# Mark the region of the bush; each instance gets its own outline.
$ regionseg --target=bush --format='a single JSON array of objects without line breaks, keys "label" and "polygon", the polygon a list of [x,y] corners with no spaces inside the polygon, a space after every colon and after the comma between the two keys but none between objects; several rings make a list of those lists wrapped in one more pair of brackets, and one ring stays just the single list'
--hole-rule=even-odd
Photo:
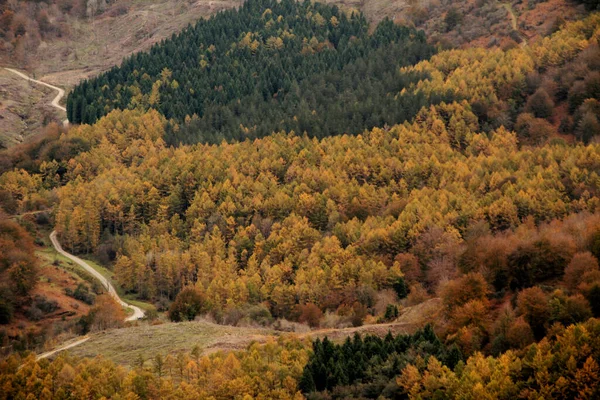
[{"label": "bush", "polygon": [[397,306],[392,304],[389,304],[386,309],[385,316],[384,314],[384,319],[387,321],[391,321],[396,319],[399,315],[399,311]]},{"label": "bush", "polygon": [[399,277],[393,284],[393,288],[397,295],[399,300],[406,298],[410,292],[410,290],[403,277]]},{"label": "bush", "polygon": [[353,312],[351,320],[352,326],[357,327],[362,326],[365,319],[368,314],[368,308],[364,305],[357,302],[353,304]]},{"label": "bush", "polygon": [[32,321],[37,321],[41,320],[44,314],[40,309],[34,306],[31,307],[25,311],[25,314],[28,319]]},{"label": "bush", "polygon": [[50,222],[50,217],[48,213],[46,212],[40,212],[36,214],[35,215],[36,223],[39,225],[48,225]]},{"label": "bush", "polygon": [[300,323],[304,323],[308,324],[311,328],[318,327],[323,314],[319,307],[312,303],[307,304],[298,306],[299,316],[298,320]]},{"label": "bush", "polygon": [[192,321],[199,314],[202,312],[205,305],[205,299],[203,294],[195,287],[187,287],[180,292],[176,297],[174,302],[171,305],[169,309],[169,317],[172,321],[177,322],[187,320]]},{"label": "bush", "polygon": [[278,319],[273,325],[273,329],[279,331],[288,332],[303,333],[310,332],[311,328],[304,324],[289,321],[285,319]]},{"label": "bush", "polygon": [[74,291],[69,288],[65,288],[65,294],[76,299],[81,301],[89,305],[93,305],[95,301],[95,295],[90,291],[89,287],[81,283],[80,283]]},{"label": "bush", "polygon": [[455,7],[451,7],[448,11],[445,17],[444,21],[446,25],[447,29],[447,31],[451,31],[453,29],[458,25],[462,23],[463,17],[463,16]]},{"label": "bush", "polygon": [[56,300],[48,300],[45,296],[37,295],[36,295],[34,299],[34,306],[40,309],[43,313],[48,314],[53,312],[60,308]]},{"label": "bush", "polygon": [[157,318],[158,320],[158,313],[156,309],[154,308],[150,308],[150,309],[145,311],[145,313],[144,318],[149,321],[155,321]]}]

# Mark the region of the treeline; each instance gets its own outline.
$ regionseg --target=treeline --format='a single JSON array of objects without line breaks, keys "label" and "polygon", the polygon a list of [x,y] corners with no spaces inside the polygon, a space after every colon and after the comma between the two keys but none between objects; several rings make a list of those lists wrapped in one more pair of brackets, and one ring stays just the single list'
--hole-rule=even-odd
[{"label": "treeline", "polygon": [[36,362],[33,355],[23,359],[16,355],[0,361],[0,384],[3,389],[0,393],[0,400],[23,398],[47,399],[86,398],[169,399],[240,398],[267,398],[287,400],[298,400],[303,398],[298,388],[297,382],[308,359],[309,347],[307,343],[294,338],[281,338],[276,341],[270,341],[265,344],[253,344],[243,351],[228,353],[219,352],[208,356],[202,356],[200,348],[194,347],[190,353],[162,354],[141,354],[129,370],[103,358],[87,359],[78,359],[62,354],[52,361],[45,359]]},{"label": "treeline", "polygon": [[497,357],[477,353],[466,359],[454,348],[443,345],[429,326],[413,335],[387,336],[383,339],[370,335],[346,340],[343,344],[334,344],[327,339],[314,341],[312,353],[309,344],[291,337],[264,344],[253,344],[243,351],[202,356],[197,346],[190,353],[156,354],[147,360],[142,353],[129,370],[101,357],[93,359],[76,359],[63,354],[53,361],[45,359],[36,362],[33,355],[23,359],[14,355],[0,362],[0,399],[25,398],[54,399],[92,397],[156,399],[205,398],[253,398],[261,396],[282,399],[316,399],[349,398],[446,398],[450,399],[467,398],[564,398],[596,399],[600,393],[599,374],[600,326],[599,320],[594,319],[567,327],[556,326],[551,335],[521,351],[509,351]]},{"label": "treeline", "polygon": [[363,339],[348,340],[342,345],[335,345],[327,340],[313,342],[313,352],[305,368],[299,385],[308,399],[385,398],[404,399],[433,398],[457,399],[462,398],[474,399],[491,398],[497,399],[528,398],[595,399],[600,395],[599,377],[600,347],[600,321],[593,319],[585,323],[567,326],[556,325],[551,335],[519,352],[509,351],[497,357],[486,357],[479,352],[463,361],[455,348],[446,352],[433,332],[426,330],[412,336],[400,335],[396,337],[389,335],[384,339],[368,336]]},{"label": "treeline", "polygon": [[600,394],[599,376],[600,350],[600,322],[595,318],[586,323],[574,325],[568,327],[556,326],[551,335],[537,344],[533,344],[520,353],[510,351],[498,357],[485,357],[479,352],[453,369],[445,365],[433,356],[426,362],[407,366],[397,379],[397,383],[410,398],[434,398],[440,396],[451,399],[464,397],[476,399],[483,398],[498,398],[502,399],[523,398],[596,399]]},{"label": "treeline", "polygon": [[[122,65],[77,86],[67,99],[68,119],[74,123],[92,123],[114,109],[155,108],[170,121],[165,140],[171,144],[204,142],[208,143],[262,137],[281,130],[303,133],[319,138],[342,133],[356,134],[376,126],[390,125],[410,119],[424,106],[434,100],[417,95],[400,97],[396,96],[407,84],[418,81],[419,75],[399,73],[399,68],[427,58],[434,52],[422,32],[399,26],[388,20],[383,21],[370,33],[368,23],[362,14],[354,13],[347,15],[336,7],[311,2],[250,0],[238,10],[224,11],[187,29],[155,46],[147,53],[138,53],[125,60]],[[435,101],[452,98],[440,95]]]},{"label": "treeline", "polygon": [[[304,370],[299,383],[300,389],[312,399],[327,398],[399,398],[402,392],[395,383],[395,379],[407,365],[418,361],[425,361],[430,357],[436,357],[452,368],[464,359],[457,346],[448,347],[441,343],[430,324],[412,335],[402,334],[394,336],[390,333],[383,339],[377,336],[367,335],[363,338],[356,333],[352,339],[348,338],[340,345],[332,343],[326,336],[322,342],[319,338],[313,342],[313,351]],[[329,394],[321,397],[314,392],[325,392]]]}]

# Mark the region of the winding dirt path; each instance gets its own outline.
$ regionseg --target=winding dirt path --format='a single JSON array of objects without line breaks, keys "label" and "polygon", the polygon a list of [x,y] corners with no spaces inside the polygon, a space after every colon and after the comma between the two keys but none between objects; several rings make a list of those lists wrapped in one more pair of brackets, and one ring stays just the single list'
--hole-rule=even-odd
[{"label": "winding dirt path", "polygon": [[122,306],[126,308],[130,308],[134,311],[132,315],[126,318],[125,321],[134,321],[143,318],[145,314],[139,307],[124,302],[118,295],[113,285],[103,276],[96,270],[83,260],[63,250],[57,238],[57,232],[54,231],[49,235],[53,245],[60,254],[70,259],[82,267],[93,276],[100,281],[102,285],[106,288],[109,294]]},{"label": "winding dirt path", "polygon": [[[57,238],[57,232],[53,231],[50,235],[51,241],[57,252],[73,261],[82,267],[94,277],[99,280],[109,293],[121,306],[132,309],[134,311],[132,315],[126,318],[125,321],[134,321],[143,318],[145,314],[139,307],[124,302],[118,295],[113,285],[102,275],[83,260],[63,250]],[[47,358],[59,352],[72,348],[81,344],[90,339],[90,336],[86,335],[78,339],[64,344],[50,351],[40,354],[36,358],[36,360]]]},{"label": "winding dirt path", "polygon": [[528,44],[526,35],[523,34],[518,28],[517,18],[512,7],[512,3],[502,3],[503,7],[507,10],[511,19],[511,26],[513,30],[517,32],[520,37],[521,37],[522,41],[520,45],[522,47],[527,47]]},{"label": "winding dirt path", "polygon": [[[38,80],[33,79],[22,73],[14,69],[5,67],[4,69],[10,72],[19,76],[24,79],[47,87],[57,91],[58,93],[52,101],[50,105],[66,113],[66,108],[60,105],[60,100],[65,96],[65,91],[60,88]],[[67,126],[69,123],[68,119],[63,120],[63,125]]]},{"label": "winding dirt path", "polygon": [[36,361],[40,360],[41,359],[47,358],[57,353],[71,348],[79,345],[85,342],[91,338],[89,336],[85,336],[80,339],[63,345],[56,348],[50,351],[40,354],[36,357]]}]

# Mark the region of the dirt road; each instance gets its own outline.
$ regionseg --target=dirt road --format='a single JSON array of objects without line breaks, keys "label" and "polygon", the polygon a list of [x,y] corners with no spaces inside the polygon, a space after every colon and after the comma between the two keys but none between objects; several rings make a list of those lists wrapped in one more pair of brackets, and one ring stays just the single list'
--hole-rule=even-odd
[{"label": "dirt road", "polygon": [[59,253],[75,262],[82,267],[93,276],[101,282],[111,296],[120,304],[124,307],[132,309],[134,311],[132,315],[126,318],[125,321],[134,321],[144,317],[144,313],[140,308],[125,302],[119,297],[113,285],[102,275],[83,260],[63,250],[58,240],[56,231],[54,231],[49,235],[53,245]]},{"label": "dirt road", "polygon": [[[60,100],[64,97],[65,91],[60,88],[38,80],[33,79],[22,73],[14,69],[8,68],[3,68],[6,70],[19,76],[24,79],[50,88],[59,92],[57,95],[52,101],[50,105],[66,113],[66,108],[60,105]],[[67,126],[69,123],[68,119],[63,120],[63,126]]]},{"label": "dirt road", "polygon": [[40,354],[36,357],[36,361],[42,359],[47,358],[57,353],[71,348],[81,344],[89,340],[89,336],[85,336],[80,339],[63,345],[56,348],[48,352],[47,352]]}]

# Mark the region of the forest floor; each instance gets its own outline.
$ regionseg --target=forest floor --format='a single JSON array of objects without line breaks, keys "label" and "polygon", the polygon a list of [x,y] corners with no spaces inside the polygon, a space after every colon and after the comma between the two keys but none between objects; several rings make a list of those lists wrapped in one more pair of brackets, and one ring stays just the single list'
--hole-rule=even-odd
[{"label": "forest floor", "polygon": [[393,323],[365,325],[358,327],[335,329],[319,329],[304,333],[290,333],[278,331],[268,328],[240,327],[221,325],[206,321],[196,321],[176,323],[165,323],[149,324],[141,321],[134,326],[91,334],[88,340],[68,350],[71,354],[81,357],[93,357],[101,355],[121,365],[130,366],[141,357],[147,359],[157,354],[163,355],[190,352],[194,346],[198,346],[204,355],[220,351],[243,350],[253,342],[264,343],[282,336],[293,336],[306,340],[327,337],[335,341],[341,341],[358,333],[362,335],[369,334],[384,336],[389,332],[396,334],[413,332],[427,323],[434,320],[440,309],[440,299],[432,299],[412,307],[407,307],[399,318]]}]

